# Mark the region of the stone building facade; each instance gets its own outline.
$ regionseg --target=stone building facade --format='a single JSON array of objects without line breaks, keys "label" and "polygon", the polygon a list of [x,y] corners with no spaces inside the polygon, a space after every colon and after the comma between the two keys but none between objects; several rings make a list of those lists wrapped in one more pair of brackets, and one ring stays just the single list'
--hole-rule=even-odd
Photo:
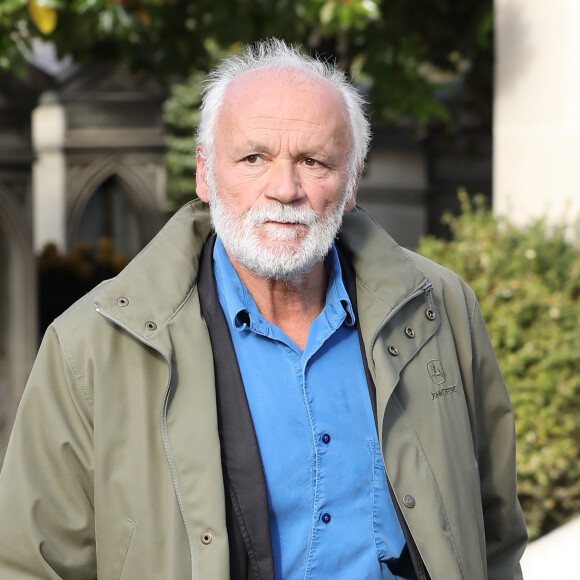
[{"label": "stone building facade", "polygon": [[39,312],[37,296],[37,257],[50,243],[61,254],[69,253],[78,241],[85,240],[95,246],[104,236],[112,239],[116,249],[130,259],[153,237],[163,223],[165,199],[164,141],[161,105],[167,95],[166,90],[147,78],[132,75],[123,69],[96,68],[82,72],[74,67],[65,73],[54,77],[31,67],[27,78],[7,75],[0,78],[0,464],[18,404],[39,345]]}]

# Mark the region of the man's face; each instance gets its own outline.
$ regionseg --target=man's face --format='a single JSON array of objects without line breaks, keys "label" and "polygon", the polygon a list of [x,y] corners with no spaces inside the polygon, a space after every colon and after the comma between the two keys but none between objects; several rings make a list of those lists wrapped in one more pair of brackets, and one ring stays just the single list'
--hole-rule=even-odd
[{"label": "man's face", "polygon": [[326,254],[341,224],[343,212],[352,208],[355,202],[345,198],[348,160],[351,142],[342,98],[334,88],[323,80],[309,78],[299,73],[281,74],[271,70],[249,73],[239,78],[229,87],[217,121],[213,161],[209,168],[198,150],[198,196],[205,201],[209,201],[215,229],[232,259],[262,277],[295,281],[311,270]]}]

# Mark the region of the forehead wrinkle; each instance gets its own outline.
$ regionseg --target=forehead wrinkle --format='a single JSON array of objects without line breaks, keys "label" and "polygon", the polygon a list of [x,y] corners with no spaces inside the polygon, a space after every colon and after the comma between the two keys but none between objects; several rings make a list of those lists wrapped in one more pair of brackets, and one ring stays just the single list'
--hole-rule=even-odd
[{"label": "forehead wrinkle", "polygon": [[299,123],[309,125],[322,126],[321,122],[314,120],[309,120],[304,118],[282,117],[266,115],[250,115],[246,117],[249,120],[267,120],[274,121],[278,124],[284,123],[291,122]]},{"label": "forehead wrinkle", "polygon": [[255,130],[257,129],[263,132],[264,136],[269,132],[274,132],[279,133],[283,131],[287,133],[300,133],[306,135],[310,137],[316,135],[316,131],[309,131],[304,129],[298,128],[294,129],[286,128],[282,129],[279,127],[261,127],[253,129]]},{"label": "forehead wrinkle", "polygon": [[293,142],[289,142],[288,138],[280,135],[274,135],[266,132],[263,136],[263,140],[253,140],[248,143],[248,147],[244,147],[243,149],[251,150],[257,152],[272,153],[273,151],[290,150],[298,148],[301,151],[315,151],[322,150],[324,147],[310,147],[311,135],[306,135],[300,136]]},{"label": "forehead wrinkle", "polygon": [[[303,142],[310,143],[316,136],[316,132],[298,130],[286,131],[282,131],[275,129],[262,128],[259,133],[260,137],[264,139],[265,142],[286,143],[290,146],[292,142],[298,143]],[[327,143],[326,141],[315,148],[319,149],[324,149]],[[253,144],[260,146],[259,142]]]}]

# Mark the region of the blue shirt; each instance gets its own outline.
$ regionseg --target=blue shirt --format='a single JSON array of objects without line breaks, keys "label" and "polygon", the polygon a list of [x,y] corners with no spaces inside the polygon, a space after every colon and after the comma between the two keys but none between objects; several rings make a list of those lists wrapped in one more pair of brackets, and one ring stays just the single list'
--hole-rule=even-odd
[{"label": "blue shirt", "polygon": [[263,318],[250,294],[232,266],[219,237],[214,248],[214,272],[219,300],[228,322],[253,421],[266,479],[276,579],[305,579],[385,580],[396,578],[387,568],[387,561],[400,555],[405,542],[389,493],[372,411],[352,306],[342,280],[340,264],[334,246],[325,261],[329,279],[325,307],[311,325],[304,352],[278,328]]}]

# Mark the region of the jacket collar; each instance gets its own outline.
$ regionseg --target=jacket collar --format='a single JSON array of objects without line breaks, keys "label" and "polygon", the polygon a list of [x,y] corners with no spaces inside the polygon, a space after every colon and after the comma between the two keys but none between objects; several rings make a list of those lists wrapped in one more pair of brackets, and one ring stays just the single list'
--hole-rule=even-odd
[{"label": "jacket collar", "polygon": [[165,329],[195,289],[202,249],[211,231],[208,205],[196,200],[187,204],[180,209],[152,241],[126,267],[117,277],[103,285],[96,295],[95,304],[97,310],[145,342],[152,345],[170,360],[171,344]]},{"label": "jacket collar", "polygon": [[364,343],[372,349],[379,326],[411,296],[424,290],[429,284],[424,272],[412,261],[408,252],[401,247],[360,207],[356,207],[353,211],[345,215],[339,239],[339,245],[355,271],[357,280],[358,312]]},{"label": "jacket collar", "polygon": [[[198,200],[187,204],[173,217],[145,249],[114,279],[104,284],[96,294],[95,305],[102,313],[145,342],[151,344],[170,359],[170,338],[163,331],[195,289],[203,246],[211,232],[208,205]],[[376,224],[361,207],[345,215],[339,241],[340,248],[351,262],[356,275],[360,322],[365,344],[372,347],[378,324],[409,297],[427,284],[424,273],[411,261],[407,253],[383,230]]]},{"label": "jacket collar", "polygon": [[410,258],[408,253],[402,248],[379,226],[373,220],[364,209],[357,206],[353,211],[345,215],[339,241],[342,249],[351,262],[356,273],[359,285],[372,294],[389,309],[395,308],[411,294],[424,286],[427,282],[425,275]]}]

